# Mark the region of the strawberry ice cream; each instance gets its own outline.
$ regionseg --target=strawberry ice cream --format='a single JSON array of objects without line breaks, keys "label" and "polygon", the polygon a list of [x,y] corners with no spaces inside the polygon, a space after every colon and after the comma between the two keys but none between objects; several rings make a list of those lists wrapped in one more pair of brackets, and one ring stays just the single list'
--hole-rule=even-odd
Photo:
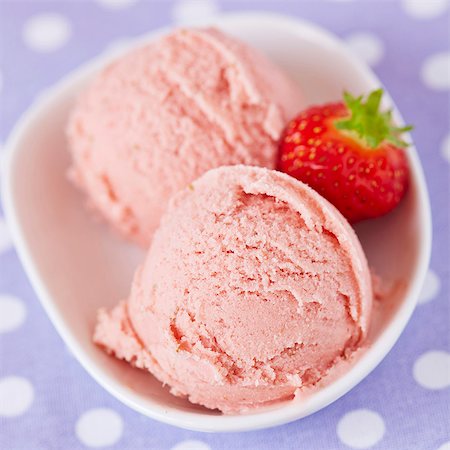
[{"label": "strawberry ice cream", "polygon": [[145,245],[149,244],[170,196],[208,170],[223,165],[247,164],[274,168],[277,142],[284,125],[302,106],[296,86],[275,66],[264,55],[215,29],[182,29],[167,35],[122,57],[103,70],[80,97],[69,121],[68,130],[69,147],[73,158],[71,177],[89,196],[91,204],[125,235]]},{"label": "strawberry ice cream", "polygon": [[325,378],[328,372],[351,355],[362,343],[368,331],[372,309],[372,288],[366,259],[355,233],[340,213],[321,196],[304,184],[280,172],[255,167],[235,166],[210,170],[173,198],[155,234],[145,263],[136,272],[130,296],[110,312],[100,311],[94,341],[112,354],[150,372],[170,387],[173,394],[186,397],[193,402],[228,413],[239,412],[277,401],[291,399],[303,389],[309,388]]}]

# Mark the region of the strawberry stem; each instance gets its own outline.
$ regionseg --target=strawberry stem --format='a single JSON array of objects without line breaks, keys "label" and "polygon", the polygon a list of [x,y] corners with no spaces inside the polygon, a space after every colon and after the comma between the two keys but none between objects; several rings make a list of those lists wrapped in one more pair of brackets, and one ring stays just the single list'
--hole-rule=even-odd
[{"label": "strawberry stem", "polygon": [[407,147],[409,144],[401,139],[401,134],[412,129],[413,126],[397,127],[393,124],[392,115],[392,110],[382,112],[379,110],[383,93],[383,89],[377,89],[369,94],[365,103],[363,96],[354,97],[349,93],[345,91],[343,95],[345,104],[350,112],[350,117],[343,120],[336,121],[334,125],[339,130],[344,130],[356,134],[359,139],[363,140],[368,147],[375,149],[384,141],[388,141],[400,147]]}]

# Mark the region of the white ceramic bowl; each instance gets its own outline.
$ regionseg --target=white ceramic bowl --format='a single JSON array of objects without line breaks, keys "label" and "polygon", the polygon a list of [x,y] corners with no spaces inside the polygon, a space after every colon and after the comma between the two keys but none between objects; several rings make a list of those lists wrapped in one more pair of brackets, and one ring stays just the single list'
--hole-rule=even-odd
[{"label": "white ceramic bowl", "polygon": [[[93,344],[91,340],[97,308],[111,306],[127,295],[133,271],[144,252],[122,241],[107,230],[104,225],[95,223],[83,206],[83,197],[66,181],[66,172],[69,162],[64,133],[65,124],[75,96],[97,69],[111,59],[111,55],[103,55],[70,75],[51,90],[20,119],[7,144],[6,174],[3,193],[7,217],[17,249],[26,271],[45,309],[59,333],[82,365],[103,387],[128,406],[154,419],[185,428],[204,431],[235,431],[257,429],[285,423],[308,415],[324,407],[342,396],[364,378],[391,349],[411,316],[429,261],[431,233],[429,204],[423,174],[415,149],[411,147],[407,150],[412,174],[411,189],[399,208],[384,218],[362,224],[357,230],[371,265],[388,280],[401,281],[386,301],[381,320],[384,326],[375,326],[372,331],[373,344],[356,365],[341,378],[305,400],[283,403],[243,415],[223,416],[173,396],[153,377],[107,355]],[[308,104],[339,99],[344,88],[354,93],[365,93],[381,85],[375,75],[334,36],[311,24],[272,14],[258,13],[243,13],[220,16],[215,22],[217,26],[260,49],[292,75],[302,88]],[[167,30],[160,30],[138,40],[136,44],[150,40]],[[394,105],[387,96],[386,104]]]}]

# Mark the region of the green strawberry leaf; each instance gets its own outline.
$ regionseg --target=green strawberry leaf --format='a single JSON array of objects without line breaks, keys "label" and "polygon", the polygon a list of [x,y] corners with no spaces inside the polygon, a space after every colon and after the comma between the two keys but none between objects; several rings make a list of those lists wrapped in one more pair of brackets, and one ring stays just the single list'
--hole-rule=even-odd
[{"label": "green strawberry leaf", "polygon": [[350,112],[350,117],[335,122],[335,127],[340,130],[344,130],[356,134],[358,138],[365,142],[366,145],[371,148],[377,148],[383,141],[388,141],[399,147],[407,147],[409,144],[401,139],[401,133],[412,130],[413,126],[396,127],[393,123],[391,110],[383,112],[379,110],[383,93],[383,89],[377,89],[369,94],[365,103],[363,96],[355,97],[348,92],[344,92],[343,96],[345,104]]}]

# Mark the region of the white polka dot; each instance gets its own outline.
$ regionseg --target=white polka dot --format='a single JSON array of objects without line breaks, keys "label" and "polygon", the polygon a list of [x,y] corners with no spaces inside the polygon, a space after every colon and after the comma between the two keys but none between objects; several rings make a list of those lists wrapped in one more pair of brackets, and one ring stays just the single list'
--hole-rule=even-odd
[{"label": "white polka dot", "polygon": [[96,0],[99,4],[105,8],[113,10],[118,10],[127,8],[131,6],[136,3],[137,3],[137,0]]},{"label": "white polka dot", "polygon": [[363,60],[370,66],[374,66],[379,63],[383,56],[384,52],[384,47],[382,42],[376,35],[369,33],[364,33],[355,33],[347,37],[346,41],[348,45],[355,54]]},{"label": "white polka dot", "polygon": [[23,29],[23,39],[27,46],[36,51],[41,52],[49,52],[57,50],[64,46],[69,39],[71,34],[71,28],[70,24],[64,16],[54,13],[42,13],[44,14],[35,15],[26,22]]},{"label": "white polka dot", "polygon": [[358,409],[350,412],[344,415],[340,420],[337,426],[337,433],[340,440],[346,445],[352,448],[363,449],[373,446],[383,438],[385,431],[385,425],[381,416],[376,412],[366,409]]},{"label": "white polka dot", "polygon": [[442,389],[450,386],[450,353],[443,351],[430,351],[421,355],[416,361],[413,368],[413,375],[417,383],[421,385],[422,387],[433,390]]},{"label": "white polka dot", "polygon": [[1,216],[0,219],[0,254],[4,252],[5,252],[12,247],[12,241],[11,236],[5,221]]},{"label": "white polka dot", "polygon": [[429,269],[426,275],[418,301],[419,304],[427,303],[432,300],[438,295],[440,288],[440,280],[436,273],[433,270]]},{"label": "white polka dot", "polygon": [[415,18],[420,19],[430,19],[438,16],[444,13],[448,6],[448,0],[402,0],[403,7],[407,14]]},{"label": "white polka dot", "polygon": [[177,0],[174,5],[172,11],[172,16],[175,23],[182,25],[198,25],[207,23],[217,14],[219,9],[217,3],[213,0]]},{"label": "white polka dot", "polygon": [[435,90],[443,90],[450,89],[450,52],[441,52],[443,53],[438,53],[431,56],[426,59],[422,67],[421,75],[424,83],[428,87]]},{"label": "white polka dot", "polygon": [[209,445],[201,441],[195,440],[185,440],[173,446],[171,450],[210,450],[211,448]]},{"label": "white polka dot", "polygon": [[13,417],[18,416],[26,412],[30,407],[34,398],[34,391],[30,382],[24,378],[16,376],[9,376],[4,378],[0,379],[0,416],[7,417]]},{"label": "white polka dot", "polygon": [[450,441],[449,441],[445,443],[440,446],[437,450],[450,450]]},{"label": "white polka dot", "polygon": [[22,301],[17,298],[13,296],[7,295],[0,295],[0,333],[4,333],[12,331],[21,326],[25,319],[26,315],[26,309]]},{"label": "white polka dot", "polygon": [[85,445],[89,447],[99,447],[112,445],[118,442],[122,435],[123,431],[123,421],[119,414],[110,409],[102,408],[92,409],[84,413],[78,420],[76,424],[76,434],[79,440]]},{"label": "white polka dot", "polygon": [[450,132],[444,139],[442,143],[441,149],[441,153],[444,158],[450,163]]}]

